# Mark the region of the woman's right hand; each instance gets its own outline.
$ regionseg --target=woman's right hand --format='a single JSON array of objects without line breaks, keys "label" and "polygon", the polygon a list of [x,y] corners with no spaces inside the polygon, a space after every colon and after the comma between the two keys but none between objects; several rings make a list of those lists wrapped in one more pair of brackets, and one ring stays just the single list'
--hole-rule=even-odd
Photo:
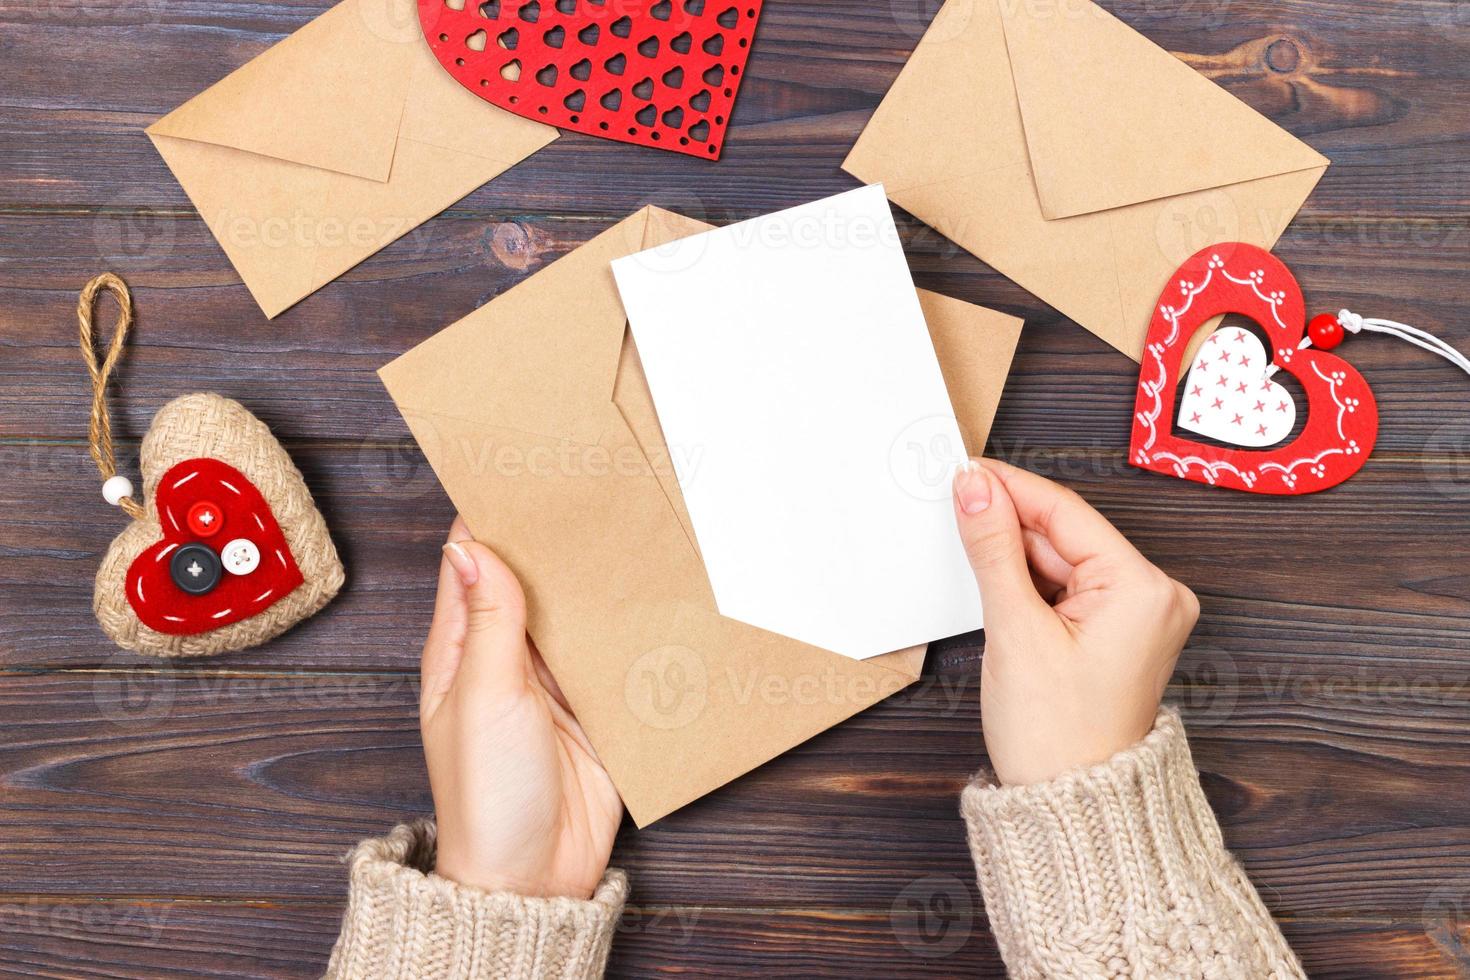
[{"label": "woman's right hand", "polygon": [[981,681],[982,725],[992,767],[1003,785],[1026,785],[1049,780],[1071,769],[1101,763],[1136,744],[1152,729],[1164,691],[1183,646],[1199,615],[1195,594],[1150,563],[1107,520],[1073,492],[1034,474],[996,461],[969,461],[955,475],[956,518],[984,602],[986,642]]}]

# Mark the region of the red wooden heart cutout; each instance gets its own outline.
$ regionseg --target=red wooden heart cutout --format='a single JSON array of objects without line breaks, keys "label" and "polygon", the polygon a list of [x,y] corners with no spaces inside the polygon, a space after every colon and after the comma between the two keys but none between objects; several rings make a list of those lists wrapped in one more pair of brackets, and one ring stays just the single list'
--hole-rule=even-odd
[{"label": "red wooden heart cutout", "polygon": [[419,0],[420,25],[435,56],[457,81],[488,102],[522,116],[573,131],[718,160],[764,0]]},{"label": "red wooden heart cutout", "polygon": [[[156,494],[157,511],[164,538],[142,552],[130,565],[125,578],[127,599],[141,622],[156,632],[173,635],[193,635],[227,626],[262,612],[294,591],[305,580],[275,517],[259,490],[235,468],[214,458],[193,458],[174,465],[160,480]],[[215,550],[242,538],[256,547],[259,565],[246,574],[222,573],[218,585],[205,595],[190,595],[173,582],[169,558],[182,546],[200,541]],[[206,535],[191,528],[189,516],[201,503],[210,516],[205,518]]]},{"label": "red wooden heart cutout", "polygon": [[[1378,419],[1375,399],[1364,378],[1347,361],[1312,347],[1306,338],[1305,305],[1299,285],[1284,264],[1263,249],[1244,243],[1225,243],[1201,250],[1181,266],[1157,306],[1147,338],[1132,429],[1130,459],[1134,466],[1183,479],[1262,494],[1285,495],[1312,493],[1337,485],[1361,469],[1376,443]],[[1209,320],[1226,312],[1249,316],[1265,330],[1275,365],[1299,379],[1308,398],[1306,426],[1294,441],[1266,450],[1224,448],[1182,438],[1175,433],[1174,416],[1182,359],[1193,335]]]}]

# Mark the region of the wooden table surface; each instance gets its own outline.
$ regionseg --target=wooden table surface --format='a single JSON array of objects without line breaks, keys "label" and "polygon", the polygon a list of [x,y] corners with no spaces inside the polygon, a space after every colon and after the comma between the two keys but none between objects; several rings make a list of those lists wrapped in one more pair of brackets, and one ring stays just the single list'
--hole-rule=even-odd
[{"label": "wooden table surface", "polygon": [[[649,201],[722,224],[853,187],[838,165],[935,9],[923,0],[770,0],[720,164],[570,134],[268,324],[141,129],[318,14],[326,0],[0,0],[0,972],[13,976],[316,976],[336,935],[348,847],[430,807],[416,723],[415,669],[450,508],[373,373],[377,367]],[[1132,471],[1124,464],[1135,378],[1133,364],[919,222],[901,220],[918,284],[1023,316],[1028,323],[988,451],[1073,485],[1202,600],[1203,615],[1169,695],[1184,705],[1204,783],[1232,845],[1314,976],[1470,976],[1470,576],[1463,537],[1470,522],[1470,378],[1401,342],[1358,338],[1347,353],[1374,384],[1384,416],[1378,451],[1361,475],[1327,495],[1282,501],[1213,491]],[[937,644],[921,684],[641,833],[625,828],[614,854],[636,889],[612,962],[616,974],[1000,975],[956,812],[958,790],[982,758],[976,687],[983,636]],[[1462,0],[1111,0],[1110,9],[1333,158],[1333,166],[1278,248],[1303,282],[1311,310],[1353,309],[1414,323],[1470,350],[1470,5]],[[275,429],[306,475],[349,566],[349,587],[325,613],[268,647],[207,662],[167,665],[111,649],[89,613],[93,571],[122,516],[103,504],[86,446],[87,386],[75,343],[74,294],[93,273],[112,268],[133,284],[141,317],[114,402],[126,470],[151,416],[168,397],[202,388],[240,399]]]}]

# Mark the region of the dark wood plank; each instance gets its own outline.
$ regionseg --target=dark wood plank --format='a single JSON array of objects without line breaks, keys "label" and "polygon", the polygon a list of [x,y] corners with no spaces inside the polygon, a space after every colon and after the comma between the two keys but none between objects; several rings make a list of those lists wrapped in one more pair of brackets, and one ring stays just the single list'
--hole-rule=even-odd
[{"label": "dark wood plank", "polygon": [[194,903],[163,900],[65,901],[0,896],[0,977],[109,978],[147,980],[210,977],[320,978],[340,924],[340,909],[322,904],[246,904]]},{"label": "dark wood plank", "polygon": [[[1338,491],[1312,498],[1276,500],[1221,493],[1133,471],[1117,450],[1064,453],[1007,444],[996,439],[999,455],[1072,485],[1109,516],[1160,566],[1198,590],[1204,614],[1180,676],[1231,686],[1382,691],[1398,686],[1460,692],[1470,689],[1470,582],[1458,551],[1440,547],[1446,528],[1462,527],[1470,504],[1470,471],[1448,462],[1382,457]],[[431,611],[438,551],[452,515],[451,505],[405,433],[402,443],[289,444],[317,497],[349,569],[349,587],[325,612],[269,646],[201,665],[209,669],[414,670]],[[81,444],[0,444],[0,663],[0,669],[151,665],[152,661],[113,649],[98,630],[90,612],[96,563],[121,524],[121,515],[101,502],[94,467]],[[979,654],[975,637],[943,647],[961,670]]]},{"label": "dark wood plank", "polygon": [[[342,870],[336,859],[356,841],[430,807],[415,723],[416,690],[403,676],[212,674],[168,669],[0,677],[7,740],[0,748],[0,879],[12,893],[217,898],[322,899],[340,892]],[[1470,797],[1461,791],[1470,769],[1470,694],[1394,710],[1387,705],[1296,696],[1295,692],[1237,692],[1224,698],[1182,690],[1205,784],[1228,836],[1274,911],[1282,915],[1417,916],[1441,893],[1470,881]],[[957,794],[982,759],[976,686],[969,677],[939,677],[908,691],[640,833],[626,827],[614,859],[636,879],[640,901],[656,905],[889,908],[913,880],[934,874],[967,880],[972,871],[957,811]]]},{"label": "dark wood plank", "polygon": [[[1463,26],[1442,0],[1363,0],[1348,7],[1304,0],[1286,4],[1254,0],[1229,5],[1195,4],[1162,9],[1146,0],[1111,3],[1113,11],[1321,148],[1341,164],[1318,198],[1338,213],[1360,213],[1365,202],[1393,202],[1375,213],[1397,216],[1453,213],[1464,198],[1465,158],[1454,146],[1470,133],[1470,119],[1458,87],[1465,77]],[[298,27],[328,4],[233,3],[148,7],[141,18],[124,3],[101,4],[92,29],[81,34],[68,30],[70,6],[39,8],[14,0],[3,11],[12,84],[1,116],[19,137],[0,146],[0,201],[61,205],[92,203],[186,207],[188,203],[139,129]],[[577,136],[567,137],[495,184],[492,198],[525,209],[568,200],[621,213],[644,201],[650,188],[723,206],[736,199],[761,212],[822,196],[863,122],[901,67],[928,19],[929,4],[830,2],[777,6],[765,16],[733,121],[731,141],[718,167]],[[596,194],[589,194],[588,173],[598,174]]]},{"label": "dark wood plank", "polygon": [[[836,909],[772,909],[752,910],[632,906],[626,912],[615,940],[609,976],[642,977],[659,974],[706,977],[790,975],[848,977],[859,971],[875,976],[1004,977],[972,884],[943,877],[915,883],[914,900],[940,895],[956,904],[938,904],[923,918],[906,902],[890,912]],[[8,904],[0,897],[0,976],[171,980],[175,978],[257,976],[312,978],[320,975],[337,932],[340,912],[333,905],[290,903],[227,904],[162,901],[59,902],[44,899]],[[1419,921],[1339,920],[1328,922],[1286,920],[1282,928],[1314,978],[1449,977],[1467,968],[1464,921],[1430,915]]]},{"label": "dark wood plank", "polygon": [[[943,894],[963,896],[964,907],[930,914],[926,923],[913,913],[884,914],[843,910],[763,910],[752,912],[719,909],[629,907],[619,926],[608,976],[645,976],[664,973],[710,977],[761,976],[776,968],[788,976],[849,976],[859,960],[867,970],[892,976],[1004,976],[970,882],[942,879]],[[320,905],[270,904],[254,906],[165,902],[54,903],[43,901],[0,907],[7,929],[0,936],[0,977],[137,978],[151,980],[206,976],[320,977],[338,928],[339,910]]]},{"label": "dark wood plank", "polygon": [[[84,374],[73,343],[75,294],[87,277],[107,265],[129,274],[135,290],[140,322],[120,377],[116,408],[121,435],[139,437],[162,399],[192,390],[213,390],[243,400],[284,438],[390,441],[406,431],[375,374],[378,367],[609,226],[611,218],[546,218],[459,214],[437,218],[276,320],[265,321],[200,221],[186,217],[140,219],[109,212],[81,216],[0,215],[0,257],[9,271],[0,288],[0,380],[24,411],[0,413],[0,438],[84,438],[86,427]],[[1030,450],[1120,448],[1126,444],[1136,386],[1136,366],[917,222],[905,223],[912,266],[919,285],[1024,317],[1028,322],[994,435],[1000,444]],[[1349,307],[1414,323],[1470,350],[1470,324],[1464,321],[1469,231],[1459,243],[1410,245],[1299,236],[1283,247],[1315,309]],[[1384,414],[1379,451],[1464,460],[1470,420],[1447,408],[1446,391],[1458,391],[1466,382],[1450,364],[1395,340],[1354,337],[1345,349],[1375,387]],[[138,242],[139,254],[120,263],[102,260],[117,239]]]}]

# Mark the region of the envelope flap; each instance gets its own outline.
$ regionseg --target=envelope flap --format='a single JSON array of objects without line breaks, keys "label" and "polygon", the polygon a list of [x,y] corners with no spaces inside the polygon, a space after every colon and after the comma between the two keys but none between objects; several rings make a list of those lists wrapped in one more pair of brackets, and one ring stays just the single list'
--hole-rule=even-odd
[{"label": "envelope flap", "polygon": [[1320,154],[1097,5],[1084,0],[1065,4],[1033,4],[996,0],[999,6],[1038,197],[1046,219],[1068,217],[1325,165],[1329,162]]},{"label": "envelope flap", "polygon": [[973,457],[983,454],[991,427],[1010,371],[1023,326],[1022,319],[920,288],[917,293],[968,455]]},{"label": "envelope flap", "polygon": [[382,182],[390,176],[403,108],[409,90],[414,44],[422,44],[421,37],[407,40],[375,25],[362,0],[345,0],[149,127],[147,132],[238,149],[296,163]]},{"label": "envelope flap", "polygon": [[501,109],[476,96],[457,81],[447,72],[417,35],[415,27],[415,54],[408,76],[411,80],[398,137],[507,165],[511,165],[558,138],[558,130]]},{"label": "envelope flap", "polygon": [[533,433],[564,436],[579,441],[595,440],[600,433],[588,427],[600,425],[612,397],[626,321],[610,270],[611,260],[639,249],[649,214],[646,208],[609,229],[380,369],[380,377],[403,410],[448,416]]}]

